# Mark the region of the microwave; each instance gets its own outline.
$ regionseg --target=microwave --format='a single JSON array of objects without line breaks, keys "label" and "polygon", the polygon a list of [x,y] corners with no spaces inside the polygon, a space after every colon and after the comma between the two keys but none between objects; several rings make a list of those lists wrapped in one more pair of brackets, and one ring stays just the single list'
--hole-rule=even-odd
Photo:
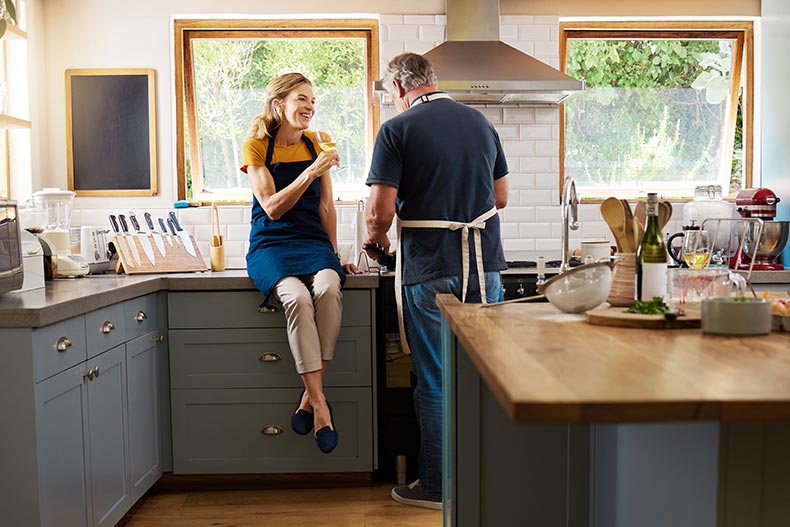
[{"label": "microwave", "polygon": [[21,242],[21,229],[18,215],[17,202],[9,200],[0,200],[0,294],[22,288],[24,275]]}]

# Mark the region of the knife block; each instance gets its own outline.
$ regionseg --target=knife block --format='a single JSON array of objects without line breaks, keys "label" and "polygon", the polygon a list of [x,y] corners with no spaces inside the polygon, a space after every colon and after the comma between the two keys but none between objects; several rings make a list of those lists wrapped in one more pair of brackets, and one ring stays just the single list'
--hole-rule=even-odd
[{"label": "knife block", "polygon": [[[117,235],[113,237],[112,242],[115,247],[119,257],[119,263],[116,269],[116,273],[141,274],[206,271],[208,268],[194,240],[190,235],[196,254],[195,256],[189,255],[180,238],[169,236],[164,237],[165,257],[159,253],[152,235],[147,235],[153,249],[155,257],[155,264],[151,264],[146,255],[141,242],[137,236],[126,235],[126,236]],[[130,243],[135,245],[140,260],[139,266],[135,260]],[[172,248],[168,242],[168,237],[173,243]]]}]

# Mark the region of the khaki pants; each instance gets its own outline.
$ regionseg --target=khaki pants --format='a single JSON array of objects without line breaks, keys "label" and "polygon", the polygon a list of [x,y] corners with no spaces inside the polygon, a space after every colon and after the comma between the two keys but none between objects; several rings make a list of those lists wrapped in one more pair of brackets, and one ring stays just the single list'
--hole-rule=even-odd
[{"label": "khaki pants", "polygon": [[322,361],[332,360],[340,325],[342,312],[340,278],[335,270],[325,268],[313,275],[302,277],[286,277],[279,281],[275,287],[275,291],[282,303],[286,314],[288,339],[298,373],[303,374],[322,369]]}]

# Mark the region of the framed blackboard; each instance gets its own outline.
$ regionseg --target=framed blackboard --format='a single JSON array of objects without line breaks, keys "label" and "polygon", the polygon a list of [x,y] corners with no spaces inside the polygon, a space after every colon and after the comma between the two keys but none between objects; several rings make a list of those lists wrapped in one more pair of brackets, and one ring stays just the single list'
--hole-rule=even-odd
[{"label": "framed blackboard", "polygon": [[157,194],[156,144],[155,73],[153,69],[68,69],[66,73],[66,120],[68,176],[69,189],[75,191],[78,196],[148,196]]}]

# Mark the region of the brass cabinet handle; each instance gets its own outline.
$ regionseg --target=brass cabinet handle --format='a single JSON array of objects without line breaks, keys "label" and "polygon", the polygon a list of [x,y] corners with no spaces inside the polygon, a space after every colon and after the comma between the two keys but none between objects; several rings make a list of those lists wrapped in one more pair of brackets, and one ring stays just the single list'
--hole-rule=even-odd
[{"label": "brass cabinet handle", "polygon": [[283,434],[283,430],[280,426],[274,425],[268,425],[263,428],[261,433],[265,435],[274,436]]},{"label": "brass cabinet handle", "polygon": [[95,378],[98,378],[100,373],[99,367],[95,367],[93,370],[93,374]]},{"label": "brass cabinet handle", "polygon": [[278,313],[281,311],[281,307],[277,305],[266,305],[258,308],[258,312],[261,313],[267,314],[272,313]]},{"label": "brass cabinet handle", "polygon": [[282,360],[282,357],[277,353],[271,352],[270,352],[262,354],[258,359],[262,362],[276,362]]},{"label": "brass cabinet handle", "polygon": [[87,378],[88,380],[92,380],[94,377],[94,373],[93,369],[92,369],[85,372],[82,375],[83,379]]},{"label": "brass cabinet handle", "polygon": [[71,341],[66,337],[60,337],[57,342],[56,347],[57,351],[59,352],[63,352],[70,348],[73,345]]},{"label": "brass cabinet handle", "polygon": [[165,338],[163,335],[161,335],[155,340],[160,344],[164,342]]},{"label": "brass cabinet handle", "polygon": [[114,330],[115,328],[111,321],[106,321],[102,324],[101,331],[104,334],[108,334]]},{"label": "brass cabinet handle", "polygon": [[139,311],[138,311],[135,317],[135,319],[138,323],[142,323],[143,321],[147,319],[147,315],[141,310]]}]

